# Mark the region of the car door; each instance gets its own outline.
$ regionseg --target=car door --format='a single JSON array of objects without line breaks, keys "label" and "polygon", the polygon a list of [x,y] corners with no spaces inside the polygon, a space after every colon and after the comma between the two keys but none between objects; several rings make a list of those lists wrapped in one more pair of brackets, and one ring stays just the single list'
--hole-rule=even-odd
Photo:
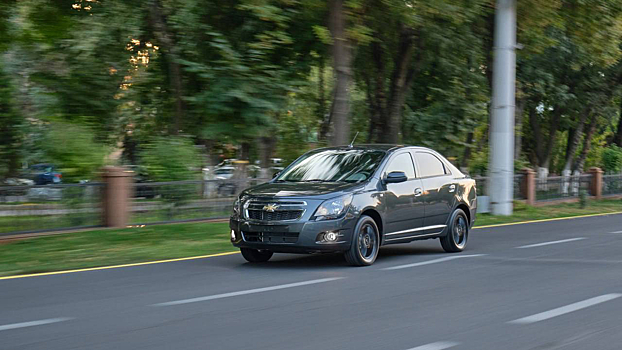
[{"label": "car door", "polygon": [[417,178],[411,153],[407,151],[393,155],[382,173],[383,178],[389,173],[395,171],[400,171],[406,174],[408,180],[400,183],[384,183],[385,189],[384,193],[387,210],[385,216],[386,227],[385,232],[385,238],[387,242],[392,241],[396,241],[416,234],[418,229],[422,228],[424,213],[424,204],[419,195],[423,192],[421,180]]},{"label": "car door", "polygon": [[432,153],[423,151],[416,151],[415,157],[423,188],[423,200],[425,204],[425,216],[423,220],[423,224],[426,229],[426,233],[440,232],[445,226],[449,216],[455,193],[457,186],[453,181],[453,177],[442,161]]}]

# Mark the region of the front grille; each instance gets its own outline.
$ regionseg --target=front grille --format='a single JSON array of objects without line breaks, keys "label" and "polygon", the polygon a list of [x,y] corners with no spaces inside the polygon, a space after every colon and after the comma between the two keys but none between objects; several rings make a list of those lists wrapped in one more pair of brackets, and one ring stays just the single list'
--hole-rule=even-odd
[{"label": "front grille", "polygon": [[248,209],[248,216],[250,219],[268,221],[296,220],[300,217],[303,211],[301,210],[282,210],[270,212],[262,210],[254,210]]},{"label": "front grille", "polygon": [[245,242],[268,243],[291,243],[296,243],[298,239],[299,233],[285,232],[242,232],[243,237]]},{"label": "front grille", "polygon": [[283,201],[279,200],[275,201],[267,199],[251,199],[245,204],[247,218],[252,220],[269,221],[276,221],[297,220],[301,218],[306,208],[307,203],[303,201]]}]

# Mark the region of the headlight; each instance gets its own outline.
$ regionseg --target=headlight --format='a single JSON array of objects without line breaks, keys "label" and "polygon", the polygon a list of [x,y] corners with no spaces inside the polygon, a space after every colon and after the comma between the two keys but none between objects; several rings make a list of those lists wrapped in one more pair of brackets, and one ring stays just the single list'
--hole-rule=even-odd
[{"label": "headlight", "polygon": [[317,209],[314,215],[316,218],[316,220],[326,220],[339,218],[345,214],[352,200],[352,195],[346,195],[344,196],[327,200],[322,203]]}]

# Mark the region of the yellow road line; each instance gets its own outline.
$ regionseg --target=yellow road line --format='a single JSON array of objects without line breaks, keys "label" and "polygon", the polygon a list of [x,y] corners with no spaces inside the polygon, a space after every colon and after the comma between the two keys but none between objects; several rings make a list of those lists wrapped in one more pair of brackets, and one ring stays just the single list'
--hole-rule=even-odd
[{"label": "yellow road line", "polygon": [[40,273],[28,274],[12,276],[0,277],[0,280],[5,280],[32,277],[65,274],[79,272],[102,270],[147,265],[164,263],[181,261],[201,259],[220,256],[239,254],[239,252],[228,252],[224,253],[220,253],[208,255],[179,258],[162,260],[145,262],[116,265],[98,267],[88,268],[69,270],[59,271]]},{"label": "yellow road line", "polygon": [[492,228],[497,227],[516,225],[534,223],[556,221],[581,218],[602,216],[622,214],[622,212],[610,212],[608,213],[590,214],[584,215],[564,217],[547,219],[544,219],[525,221],[508,223],[496,224],[481,226],[475,226],[474,229]]}]

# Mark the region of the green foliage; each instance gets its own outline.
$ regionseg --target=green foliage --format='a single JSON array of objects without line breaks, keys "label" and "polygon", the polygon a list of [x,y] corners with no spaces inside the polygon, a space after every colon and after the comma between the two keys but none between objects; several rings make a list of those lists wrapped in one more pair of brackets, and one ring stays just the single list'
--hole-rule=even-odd
[{"label": "green foliage", "polygon": [[198,176],[198,172],[196,169],[200,167],[200,158],[196,149],[191,140],[186,137],[179,136],[175,137],[170,136],[156,138],[146,146],[142,156],[142,165],[146,167],[148,173],[151,180],[160,182],[171,181],[196,180]]},{"label": "green foliage", "polygon": [[[138,163],[141,157],[151,164],[154,180],[177,180],[177,172],[161,169],[181,169],[179,179],[194,178],[183,171],[196,162],[193,144],[207,145],[210,151],[225,150],[232,157],[241,144],[251,145],[250,156],[259,154],[257,140],[268,135],[276,137],[276,156],[290,161],[311,147],[319,146],[322,124],[330,110],[334,73],[329,64],[332,60],[328,2],[321,0],[251,0],[55,1],[11,0],[0,3],[0,174],[14,172],[24,162],[61,160],[66,182],[93,175],[95,165],[103,163],[105,147],[123,143],[125,162]],[[357,142],[378,140],[377,129],[387,129],[390,120],[397,120],[398,142],[432,147],[450,157],[460,158],[470,148],[470,173],[486,175],[487,165],[488,119],[491,95],[494,2],[487,0],[345,0],[346,38],[354,47],[352,61],[353,84],[349,87],[351,134],[360,133]],[[518,6],[518,40],[525,48],[517,52],[517,95],[525,104],[522,151],[515,167],[540,164],[541,153],[548,153],[550,172],[559,172],[565,165],[569,133],[582,127],[582,115],[597,116],[597,128],[585,165],[610,167],[612,150],[603,151],[611,139],[612,125],[616,125],[620,104],[622,8],[618,0],[520,0]],[[153,154],[177,152],[158,147],[169,142],[176,148],[191,149],[177,165],[158,163]],[[49,138],[73,142],[67,149],[81,156],[71,157],[50,145]],[[411,50],[405,50],[404,38],[412,39]],[[180,132],[191,137],[165,139]],[[404,93],[394,93],[410,78]],[[402,59],[406,74],[399,79]],[[580,147],[573,150],[575,160],[581,153]],[[59,125],[68,130],[67,136],[58,131]],[[397,110],[401,118],[388,118]],[[90,165],[82,167],[82,155]],[[86,157],[84,149],[94,152]],[[553,118],[561,110],[558,122]]]},{"label": "green foliage", "polygon": [[483,151],[475,153],[469,165],[469,174],[472,176],[487,176],[488,166],[488,158],[489,156],[488,151],[488,147]]},{"label": "green foliage", "polygon": [[63,180],[67,182],[76,182],[80,180],[91,180],[95,179],[99,171],[104,164],[107,151],[106,147],[96,141],[95,133],[89,128],[84,126],[62,122],[51,122],[49,125],[49,130],[42,143],[44,155],[44,161],[55,164],[59,168],[63,175]]},{"label": "green foliage", "polygon": [[[160,137],[155,139],[147,145],[142,157],[142,165],[145,166],[150,180],[158,182],[194,180],[199,179],[200,158],[195,146],[190,139],[181,136],[173,137],[168,137]],[[175,216],[177,207],[188,201],[196,192],[196,186],[178,185],[171,185],[169,186],[161,186],[158,191],[163,200],[169,203],[169,207],[165,209],[169,220]]]},{"label": "green foliage", "polygon": [[602,158],[604,170],[608,173],[618,173],[622,171],[622,148],[615,145],[611,145],[604,149],[602,153]]}]

